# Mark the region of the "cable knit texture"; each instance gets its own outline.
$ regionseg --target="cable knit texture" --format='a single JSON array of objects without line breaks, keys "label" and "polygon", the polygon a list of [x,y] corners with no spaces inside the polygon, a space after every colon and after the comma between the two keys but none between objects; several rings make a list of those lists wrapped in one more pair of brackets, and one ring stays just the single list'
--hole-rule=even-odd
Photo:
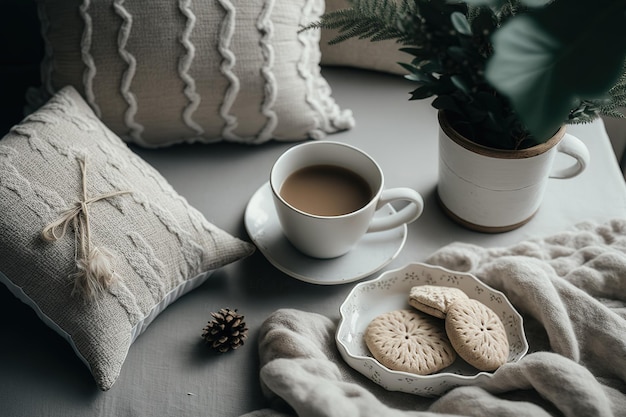
[{"label": "cable knit texture", "polygon": [[[167,183],[158,172],[135,154],[113,133],[102,124],[79,94],[71,87],[66,87],[40,109],[29,116],[0,141],[0,280],[17,296],[32,307],[45,322],[69,341],[79,356],[89,367],[101,390],[109,389],[118,376],[131,343],[166,306],[207,279],[211,271],[253,253],[253,246],[232,236],[210,223]],[[75,272],[87,237],[93,246],[107,248],[113,277],[107,288],[91,300],[73,294]],[[84,200],[84,185],[87,195],[94,197],[89,203],[88,220],[69,222],[64,233],[55,233],[56,239],[44,239],[41,232],[65,211]],[[82,176],[80,160],[89,162],[87,175]]]},{"label": "cable knit texture", "polygon": [[354,120],[350,111],[340,109],[332,97],[330,88],[320,72],[320,30],[299,31],[302,27],[317,20],[325,10],[325,0],[251,0],[243,2],[228,0],[209,1],[159,0],[144,2],[121,0],[38,0],[42,34],[45,42],[45,56],[42,63],[43,94],[48,97],[66,85],[74,86],[83,96],[97,115],[124,140],[148,147],[159,147],[181,142],[215,142],[220,140],[256,144],[272,140],[290,141],[324,137],[331,132],[352,128]]}]

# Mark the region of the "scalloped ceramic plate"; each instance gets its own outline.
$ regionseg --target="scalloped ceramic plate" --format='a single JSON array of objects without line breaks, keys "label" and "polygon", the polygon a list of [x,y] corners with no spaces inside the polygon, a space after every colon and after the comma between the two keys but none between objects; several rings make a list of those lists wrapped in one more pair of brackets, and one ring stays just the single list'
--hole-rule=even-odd
[{"label": "scalloped ceramic plate", "polygon": [[419,285],[434,285],[460,288],[471,298],[477,299],[495,311],[501,319],[506,329],[510,347],[508,362],[517,362],[528,352],[528,344],[525,337],[522,318],[503,293],[492,288],[478,280],[475,276],[421,263],[411,263],[404,267],[386,272],[375,279],[357,284],[340,307],[341,318],[336,335],[337,346],[343,358],[350,366],[387,390],[398,391],[430,397],[441,395],[455,387],[466,385],[479,385],[492,377],[493,373],[479,371],[459,358],[450,366],[437,373],[429,375],[418,375],[389,369],[372,357],[363,339],[365,330],[370,321],[382,313],[403,308],[412,308],[408,303],[408,297],[411,287]]}]

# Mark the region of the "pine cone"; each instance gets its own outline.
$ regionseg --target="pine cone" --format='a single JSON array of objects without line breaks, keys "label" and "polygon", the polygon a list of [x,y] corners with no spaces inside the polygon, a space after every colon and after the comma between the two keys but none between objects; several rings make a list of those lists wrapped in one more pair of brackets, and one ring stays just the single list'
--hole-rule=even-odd
[{"label": "pine cone", "polygon": [[244,316],[237,313],[237,309],[233,310],[227,308],[223,308],[218,312],[212,312],[211,315],[213,318],[203,329],[202,337],[210,347],[220,353],[224,353],[236,349],[244,344],[244,341],[247,337],[248,328],[245,327]]}]

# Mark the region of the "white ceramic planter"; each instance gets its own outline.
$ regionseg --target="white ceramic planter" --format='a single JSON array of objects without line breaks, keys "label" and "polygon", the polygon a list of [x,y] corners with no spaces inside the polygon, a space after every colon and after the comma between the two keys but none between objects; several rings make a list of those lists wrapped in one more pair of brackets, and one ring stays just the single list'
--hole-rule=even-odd
[{"label": "white ceramic planter", "polygon": [[[450,126],[443,112],[439,112],[439,173],[438,194],[439,200],[447,214],[456,221],[473,230],[493,233],[509,231],[521,226],[529,221],[540,206],[548,178],[567,179],[580,174],[589,163],[589,153],[585,145],[577,138],[566,133],[563,126],[553,137],[543,144],[530,148],[517,151],[501,150],[482,146],[470,141],[462,136]],[[553,162],[558,151],[574,157],[574,164],[558,170],[553,169]]]}]

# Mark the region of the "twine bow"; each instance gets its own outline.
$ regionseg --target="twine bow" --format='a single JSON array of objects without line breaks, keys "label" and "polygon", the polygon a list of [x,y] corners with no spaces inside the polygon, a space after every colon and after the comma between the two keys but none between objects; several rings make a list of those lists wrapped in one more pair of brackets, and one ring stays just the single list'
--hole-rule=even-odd
[{"label": "twine bow", "polygon": [[93,246],[91,239],[89,207],[95,202],[126,194],[132,193],[132,191],[117,191],[89,198],[87,192],[87,162],[86,157],[78,160],[82,175],[82,200],[77,201],[69,208],[63,211],[58,219],[47,225],[41,232],[42,238],[49,242],[54,242],[64,237],[71,223],[75,236],[75,255],[77,271],[73,274],[74,284],[72,295],[78,294],[88,300],[92,300],[109,287],[114,282],[114,275],[111,252],[104,248]]}]

